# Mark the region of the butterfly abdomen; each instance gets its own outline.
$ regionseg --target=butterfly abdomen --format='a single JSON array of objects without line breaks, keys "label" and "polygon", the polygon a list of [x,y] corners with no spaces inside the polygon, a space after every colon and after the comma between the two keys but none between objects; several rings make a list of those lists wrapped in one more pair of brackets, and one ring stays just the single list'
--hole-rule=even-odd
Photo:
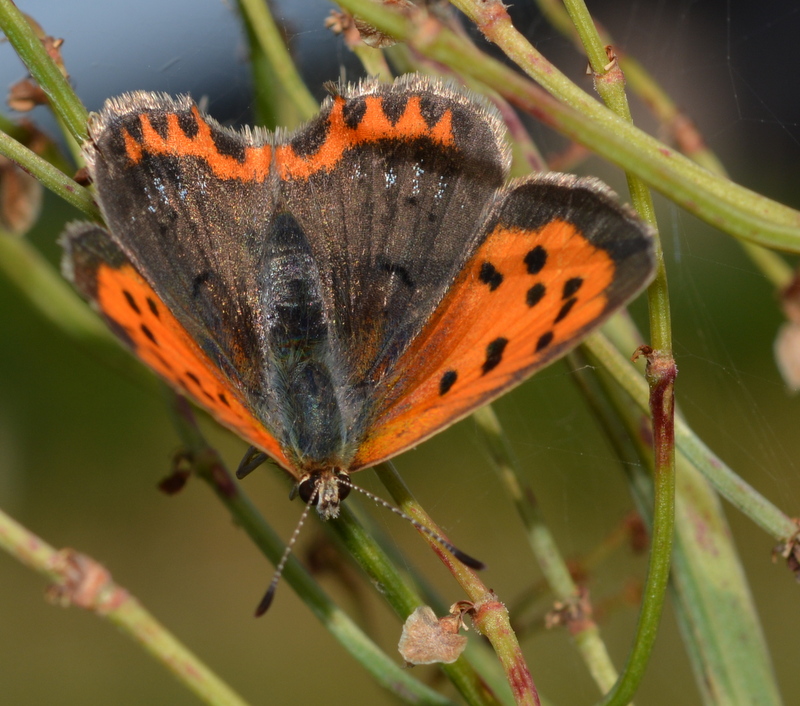
[{"label": "butterfly abdomen", "polygon": [[342,414],[336,392],[339,387],[336,383],[337,371],[333,361],[331,336],[323,298],[319,271],[312,256],[306,234],[291,213],[277,213],[267,231],[262,270],[264,283],[261,303],[268,343],[269,360],[266,367],[269,384],[278,389],[285,402],[281,410],[282,422],[282,442],[301,468],[310,469],[329,467],[340,462],[343,443]]}]

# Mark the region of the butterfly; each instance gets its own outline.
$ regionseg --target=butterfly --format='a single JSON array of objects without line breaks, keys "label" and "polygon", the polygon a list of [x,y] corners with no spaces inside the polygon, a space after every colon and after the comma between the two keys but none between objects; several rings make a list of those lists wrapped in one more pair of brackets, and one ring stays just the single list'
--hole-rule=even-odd
[{"label": "butterfly", "polygon": [[543,173],[507,182],[510,159],[503,126],[496,111],[479,98],[433,79],[410,75],[388,85],[372,80],[333,89],[317,116],[294,133],[226,129],[202,112],[188,99],[138,91],[108,100],[100,113],[92,115],[83,152],[108,229],[89,223],[72,223],[62,237],[65,273],[133,353],[175,388],[286,470],[295,480],[301,496],[325,518],[337,517],[349,475],[411,448],[510,389],[568,351],[650,283],[656,266],[651,232],[599,180]]}]

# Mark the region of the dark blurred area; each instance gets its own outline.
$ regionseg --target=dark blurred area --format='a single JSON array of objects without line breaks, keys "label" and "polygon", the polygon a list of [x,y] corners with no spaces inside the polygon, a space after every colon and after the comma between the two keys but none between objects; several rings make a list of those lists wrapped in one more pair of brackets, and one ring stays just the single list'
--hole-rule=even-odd
[{"label": "dark blurred area", "polygon": [[[167,497],[156,490],[180,447],[162,398],[139,378],[110,369],[43,319],[7,281],[0,278],[0,507],[55,547],[71,546],[92,556],[251,703],[394,703],[320,625],[284,584],[270,612],[258,621],[251,616],[273,570],[204,485],[193,480],[177,497]],[[679,403],[690,423],[723,460],[792,517],[800,514],[800,399],[788,395],[772,360],[772,343],[782,320],[774,290],[731,239],[659,197],[657,205],[672,293]],[[800,94],[794,74],[800,59],[800,9],[788,3],[605,1],[588,4],[622,49],[639,60],[693,120],[736,182],[800,209]],[[241,25],[231,4],[214,1],[111,3],[19,0],[18,5],[64,41],[63,56],[77,91],[89,109],[97,109],[107,97],[137,88],[207,98],[207,111],[226,124],[245,125],[252,117],[252,89]],[[76,609],[65,610],[44,602],[42,578],[0,553],[0,701],[11,704],[194,704],[196,699],[114,627]],[[495,405],[561,549],[567,556],[589,553],[633,508],[619,464],[577,391],[568,364],[560,363],[544,371]],[[542,578],[527,548],[521,524],[482,452],[473,423],[467,420],[400,458],[397,464],[414,493],[460,547],[490,564],[484,580],[509,604]],[[782,563],[771,563],[772,540],[748,520],[726,506],[787,702],[800,688],[796,657],[800,642],[800,589]],[[357,77],[358,65],[344,45],[321,24],[332,7],[323,1],[274,3],[290,46],[314,94],[322,98],[324,81]],[[522,640],[535,680],[553,704],[591,703],[598,695],[565,630],[537,631]],[[636,703],[691,706],[702,703],[672,613],[667,610],[655,655]],[[328,576],[322,584],[390,655],[394,652],[401,626],[366,580],[357,598]],[[572,79],[592,92],[584,58],[543,20],[533,4],[510,7],[516,26]],[[365,510],[451,603],[464,596],[410,527],[366,504]],[[286,501],[288,482],[269,465],[243,482],[272,525],[288,538],[302,508]],[[593,599],[602,604],[645,577],[646,558],[618,551],[589,578]],[[624,663],[637,618],[636,604],[623,604],[604,616],[601,628],[618,667]],[[43,219],[29,238],[55,265],[60,257],[55,240],[66,221],[79,215],[48,194]],[[203,417],[203,427],[232,467],[246,448],[243,443]],[[0,46],[0,84],[8,86],[25,74],[8,43]],[[580,167],[625,193],[624,175],[594,157]],[[532,133],[548,155],[564,147],[561,139],[534,124]],[[637,123],[658,135],[658,127],[637,99],[632,100]],[[300,540],[300,556],[319,530],[314,519]],[[39,108],[33,117],[55,135],[55,123]],[[356,481],[381,494],[368,470]],[[644,326],[644,301],[633,306],[634,316]],[[433,668],[417,668],[416,677],[436,679]]]}]

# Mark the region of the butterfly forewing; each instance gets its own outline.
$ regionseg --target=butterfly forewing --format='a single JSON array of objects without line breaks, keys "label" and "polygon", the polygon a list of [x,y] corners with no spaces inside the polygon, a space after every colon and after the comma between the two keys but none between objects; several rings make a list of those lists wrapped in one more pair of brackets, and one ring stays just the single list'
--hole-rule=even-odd
[{"label": "butterfly forewing", "polygon": [[262,254],[273,206],[270,168],[272,148],[265,133],[227,131],[211,119],[201,115],[190,100],[139,92],[108,101],[102,112],[90,122],[91,139],[83,148],[112,239],[204,349],[209,349],[218,365],[226,367],[226,374],[250,391],[262,386],[261,322],[258,309],[258,290]]},{"label": "butterfly forewing", "polygon": [[388,85],[369,82],[335,95],[324,104],[322,114],[275,152],[285,204],[304,229],[320,270],[328,273],[331,320],[351,385],[372,387],[421,328],[476,246],[485,212],[505,178],[508,160],[498,117],[482,105],[427,79],[413,78]]}]

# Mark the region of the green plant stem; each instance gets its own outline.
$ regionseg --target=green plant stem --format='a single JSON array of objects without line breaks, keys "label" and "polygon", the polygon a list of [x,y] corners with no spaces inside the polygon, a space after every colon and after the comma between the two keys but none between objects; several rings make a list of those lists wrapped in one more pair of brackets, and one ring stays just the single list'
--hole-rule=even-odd
[{"label": "green plant stem", "polygon": [[[650,559],[641,608],[634,641],[624,670],[617,682],[601,703],[616,706],[626,706],[634,696],[643,677],[655,643],[668,584],[672,553],[675,492],[674,384],[677,371],[672,354],[671,320],[665,263],[657,228],[654,205],[647,186],[634,174],[627,172],[627,177],[633,203],[639,213],[653,228],[657,267],[655,280],[648,289],[651,337],[653,349],[648,352],[648,378],[653,431],[654,465],[654,505]],[[625,80],[615,56],[608,55],[583,0],[566,0],[565,5],[589,58],[597,89],[607,106],[630,125],[632,120],[625,90]]]},{"label": "green plant stem", "polygon": [[281,120],[308,120],[318,112],[319,106],[305,85],[290,55],[279,30],[272,17],[268,3],[263,0],[236,0],[247,26],[249,37],[255,40],[266,61],[268,67],[262,75],[262,80],[273,78],[281,88],[275,91],[270,85],[258,86],[258,90],[266,92],[260,102],[262,106],[268,106],[269,114],[275,115],[273,108],[282,101],[276,95],[291,102],[295,116],[286,115],[285,107],[280,108],[279,116]]},{"label": "green plant stem", "polygon": [[14,122],[7,115],[0,114],[0,132],[4,133],[9,137],[27,147],[36,143],[36,153],[63,173],[68,173],[74,169],[71,163],[68,163],[53,141],[39,132],[37,128],[31,125]]},{"label": "green plant stem", "polygon": [[[482,634],[490,641],[506,673],[516,705],[539,706],[540,700],[518,642],[510,623],[507,609],[483,583],[474,571],[457,560],[434,539],[424,532],[420,533],[461,586],[474,606],[473,621]],[[447,537],[418,503],[391,464],[386,462],[378,465],[375,469],[380,479],[400,508],[418,522],[449,541]]]},{"label": "green plant stem", "polygon": [[[577,586],[551,532],[543,520],[533,493],[524,480],[511,450],[511,446],[491,405],[485,405],[473,414],[483,441],[497,473],[513,500],[526,529],[528,541],[547,582],[557,601],[577,607],[581,597]],[[593,678],[602,692],[609,690],[617,680],[617,673],[595,622],[590,615],[580,614],[579,618],[569,623],[568,627],[581,655],[588,667]]]},{"label": "green plant stem", "polygon": [[359,60],[367,75],[377,77],[382,81],[390,84],[394,78],[389,65],[383,52],[379,50],[360,43],[349,47]]},{"label": "green plant stem", "polygon": [[[786,541],[797,531],[796,525],[790,518],[740,478],[701,441],[679,414],[675,422],[676,446],[722,495],[775,539]],[[649,412],[649,394],[647,384],[625,356],[602,334],[595,334],[586,339],[583,345],[602,365],[615,381],[643,411]]]},{"label": "green plant stem", "polygon": [[[375,540],[357,520],[350,508],[343,504],[339,519],[330,523],[330,528],[375,584],[380,586],[380,593],[384,596],[398,616],[404,620],[423,602]],[[466,660],[462,658],[451,664],[440,664],[441,668],[461,694],[467,703],[473,706],[496,706],[500,703],[482,681]]]},{"label": "green plant stem", "polygon": [[0,234],[0,271],[9,282],[13,283],[33,308],[51,323],[73,338],[93,344],[111,347],[122,358],[122,350],[96,315],[91,312],[48,261],[26,239]]},{"label": "green plant stem", "polygon": [[114,582],[106,570],[94,560],[73,550],[58,551],[4,513],[0,510],[0,547],[25,565],[41,574],[53,584],[49,592],[56,602],[64,606],[75,605],[86,609],[107,620],[136,642],[205,703],[217,706],[245,706],[246,702],[172,635],[127,591]]},{"label": "green plant stem", "polygon": [[[709,148],[691,120],[683,114],[669,96],[639,62],[618,49],[612,37],[595,23],[600,39],[600,46],[614,46],[628,86],[650,109],[672,135],[682,153],[709,171],[722,177],[728,176],[723,164]],[[787,285],[792,276],[792,269],[781,256],[761,246],[741,240],[742,247],[754,263],[777,289]],[[585,48],[575,26],[560,0],[537,0],[537,4],[553,26],[575,42],[579,48]]]},{"label": "green plant stem", "polygon": [[7,157],[33,176],[44,186],[81,211],[88,217],[96,221],[101,221],[100,213],[89,191],[75,182],[45,160],[3,132],[0,132],[0,154]]},{"label": "green plant stem", "polygon": [[[758,617],[719,499],[710,484],[679,450],[676,460],[676,532],[671,579],[674,609],[697,677],[697,685],[706,697],[704,703],[755,703],[778,706],[781,702]],[[643,466],[653,467],[652,440],[647,416],[603,370],[600,362],[591,356],[591,366],[583,368],[581,377],[596,378],[603,393],[590,395],[596,414],[614,445],[628,461],[624,466],[640,514],[651,526],[653,501],[652,479]],[[618,339],[617,346],[625,350],[633,350],[640,339],[629,319],[617,316],[605,329],[612,329]],[[637,463],[631,449],[632,441],[643,463]],[[628,430],[621,432],[617,427],[617,420],[622,420]],[[603,394],[613,407],[602,405]]]},{"label": "green plant stem", "polygon": [[622,120],[572,83],[515,31],[501,3],[458,0],[454,3],[483,29],[492,28],[487,36],[553,95],[537,89],[530,81],[502,63],[488,57],[447,29],[433,30],[429,21],[422,29],[411,21],[369,0],[341,0],[340,4],[383,31],[407,42],[424,55],[449,65],[457,65],[461,71],[491,86],[511,102],[557,128],[563,134],[640,177],[691,212],[715,226],[733,235],[779,249],[800,252],[800,213],[710,173],[679,153]]},{"label": "green plant stem", "polygon": [[0,0],[0,27],[31,74],[48,97],[52,107],[79,143],[86,140],[87,112],[75,94],[66,78],[59,67],[48,54],[40,40],[24,16],[11,0]]},{"label": "green plant stem", "polygon": [[661,617],[671,564],[675,506],[674,380],[677,370],[670,354],[663,355],[654,350],[648,360],[648,373],[650,409],[653,423],[654,472],[653,476],[654,500],[650,559],[642,604],[633,645],[622,674],[617,682],[601,703],[616,706],[626,706],[634,696],[643,677],[654,646]]},{"label": "green plant stem", "polygon": [[[283,578],[293,589],[325,627],[356,660],[384,687],[396,696],[407,701],[435,706],[453,706],[453,702],[421,683],[379,649],[329,597],[293,554],[284,567]],[[164,387],[169,399],[175,425],[183,444],[188,451],[196,474],[206,482],[229,511],[235,521],[248,535],[254,543],[273,564],[277,564],[286,546],[261,515],[222,462],[215,450],[209,446],[196,424],[190,405],[185,399]]]}]

